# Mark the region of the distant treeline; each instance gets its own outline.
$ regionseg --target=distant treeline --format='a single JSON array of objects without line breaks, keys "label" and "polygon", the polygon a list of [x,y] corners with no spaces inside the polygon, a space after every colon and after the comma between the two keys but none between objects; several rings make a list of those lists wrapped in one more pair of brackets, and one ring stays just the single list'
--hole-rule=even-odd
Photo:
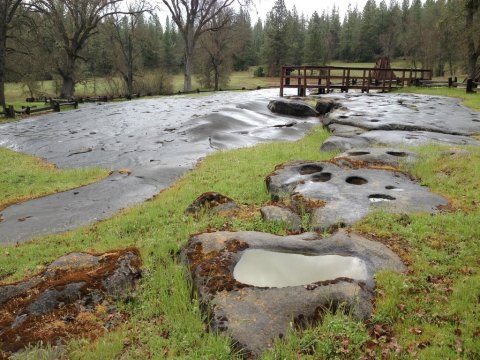
[{"label": "distant treeline", "polygon": [[[432,68],[435,75],[469,72],[468,61],[469,41],[465,35],[469,31],[479,34],[478,5],[474,20],[469,29],[465,19],[466,4],[470,1],[459,0],[395,1],[377,3],[373,0],[369,0],[362,10],[351,6],[342,19],[337,8],[327,13],[299,14],[295,8],[287,9],[283,0],[277,0],[265,20],[253,24],[247,10],[228,10],[219,21],[223,26],[215,30],[203,33],[195,51],[194,72],[204,87],[217,87],[227,83],[231,70],[242,71],[254,66],[256,76],[277,75],[283,64],[326,64],[333,60],[353,62],[372,62],[381,56],[404,59],[406,66]],[[7,41],[8,47],[5,77],[6,81],[23,81],[34,95],[37,80],[53,79],[68,80],[75,84],[92,77],[111,78],[112,87],[116,86],[130,93],[137,91],[157,93],[168,90],[168,75],[183,72],[185,42],[175,24],[169,18],[164,25],[154,12],[141,10],[134,14],[105,17],[73,56],[59,37],[55,22],[38,11],[18,10]]]}]

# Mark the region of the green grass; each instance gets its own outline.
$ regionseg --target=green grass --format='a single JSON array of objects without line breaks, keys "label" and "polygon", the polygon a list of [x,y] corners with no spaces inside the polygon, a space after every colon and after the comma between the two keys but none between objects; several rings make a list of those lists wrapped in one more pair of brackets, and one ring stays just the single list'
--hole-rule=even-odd
[{"label": "green grass", "polygon": [[444,96],[453,97],[461,99],[463,104],[475,110],[480,111],[480,93],[466,93],[465,89],[451,88],[431,88],[408,87],[401,89],[397,92],[407,93],[428,94],[426,95]]},{"label": "green grass", "polygon": [[[140,248],[144,262],[144,277],[141,287],[133,301],[121,306],[132,314],[129,323],[91,343],[82,339],[70,341],[66,354],[72,359],[155,358],[167,357],[209,359],[230,359],[239,355],[231,352],[228,339],[220,335],[205,331],[204,318],[196,298],[191,299],[191,285],[184,266],[170,255],[179,251],[191,235],[209,229],[254,230],[285,234],[285,227],[264,222],[254,209],[270,200],[263,181],[278,163],[299,159],[326,160],[335,154],[318,152],[319,145],[329,135],[320,128],[316,128],[307,136],[298,142],[265,144],[250,148],[215,153],[207,157],[200,165],[154,199],[103,222],[62,235],[47,236],[18,246],[4,248],[8,255],[0,258],[0,278],[15,280],[34,273],[59,256],[72,251],[102,251],[134,245]],[[452,208],[435,216],[422,214],[402,215],[374,213],[355,227],[357,231],[379,238],[402,253],[410,266],[408,274],[379,273],[377,277],[378,282],[376,309],[370,324],[359,323],[342,314],[327,315],[324,322],[304,331],[291,331],[272,351],[265,354],[265,359],[328,358],[360,358],[367,350],[380,358],[382,351],[392,354],[398,349],[399,358],[478,358],[480,354],[478,335],[480,320],[478,300],[480,293],[478,266],[480,254],[479,200],[480,148],[468,148],[469,155],[447,156],[444,148],[428,146],[420,149],[424,158],[408,170],[434,191],[452,199]],[[204,191],[218,191],[246,206],[251,216],[234,219],[205,215],[196,220],[183,214],[184,208]],[[372,331],[375,326],[391,329],[392,335],[376,337]]]},{"label": "green grass", "polygon": [[61,170],[46,162],[39,158],[15,152],[4,148],[0,148],[0,210],[9,205],[53,193],[67,190],[91,183],[100,180],[108,175],[108,170],[96,168],[88,169],[81,169]]},{"label": "green grass", "polygon": [[[233,72],[229,82],[225,90],[232,89],[240,89],[244,87],[247,89],[254,89],[258,86],[265,87],[274,86],[278,86],[279,82],[278,78],[270,78],[266,77],[260,78],[253,76],[254,69],[253,67],[246,71]],[[103,78],[91,78],[76,85],[75,95],[80,96],[89,96],[106,95],[112,92],[107,79]],[[5,88],[7,105],[15,105],[15,108],[20,108],[22,105],[27,106],[32,104],[25,103],[25,98],[30,96],[21,83],[7,83]],[[48,96],[53,96],[57,93],[54,81],[43,81],[39,83],[39,93]],[[176,74],[171,77],[173,88],[173,92],[183,91],[183,74]],[[195,76],[192,79],[192,89],[202,89]],[[120,79],[114,79],[116,82],[121,83]]]}]

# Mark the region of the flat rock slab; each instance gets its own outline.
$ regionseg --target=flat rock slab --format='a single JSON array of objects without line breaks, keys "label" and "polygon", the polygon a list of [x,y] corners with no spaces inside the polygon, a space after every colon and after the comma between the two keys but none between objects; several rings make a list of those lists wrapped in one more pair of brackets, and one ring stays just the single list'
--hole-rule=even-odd
[{"label": "flat rock slab", "polygon": [[475,112],[459,104],[459,100],[441,97],[411,94],[346,94],[341,108],[331,112],[326,120],[327,124],[341,124],[371,130],[425,131],[435,132],[456,135],[471,135],[480,133],[480,113]]},{"label": "flat rock slab", "polygon": [[141,275],[141,262],[138,250],[132,248],[103,254],[73,253],[65,255],[51,263],[42,273],[19,282],[0,285],[0,358],[5,358],[28,345],[40,342],[57,345],[72,336],[97,337],[105,330],[125,321],[125,314],[117,311],[112,300],[127,298],[135,286]]},{"label": "flat rock slab", "polygon": [[414,162],[419,156],[415,153],[404,149],[398,148],[368,147],[366,148],[355,148],[340,154],[335,157],[336,160],[343,159],[353,162],[360,162],[368,165],[385,164],[397,167],[403,162],[408,163]]},{"label": "flat rock slab", "polygon": [[[115,171],[110,177],[95,184],[14,205],[2,211],[3,220],[0,224],[0,244],[11,244],[28,240],[35,236],[68,231],[109,217],[125,207],[129,207],[149,199],[170,185],[188,170],[194,167],[198,160],[217,149],[235,148],[273,141],[299,140],[313,126],[318,123],[318,118],[302,118],[292,122],[292,117],[271,113],[267,107],[269,100],[278,97],[278,88],[257,91],[241,92],[221,92],[207,97],[189,96],[176,96],[99,105],[85,104],[79,109],[67,112],[55,113],[0,125],[0,146],[41,157],[61,168],[104,167]],[[120,169],[130,169],[123,174],[118,173]]]},{"label": "flat rock slab", "polygon": [[267,177],[267,187],[274,200],[291,197],[298,209],[305,209],[312,214],[311,225],[315,230],[324,230],[337,225],[351,225],[365,216],[371,211],[377,209],[398,213],[417,212],[424,212],[435,213],[439,211],[439,207],[448,205],[448,200],[430,192],[427,188],[421,186],[402,173],[398,172],[374,169],[346,169],[327,162],[292,162],[278,167],[272,174]]},{"label": "flat rock slab", "polygon": [[354,135],[350,137],[338,136],[331,136],[320,146],[320,151],[344,151],[360,147],[368,147],[373,145],[394,146],[418,146],[425,145],[430,143],[444,145],[471,145],[480,146],[480,141],[468,136],[456,135],[424,131],[395,131],[380,130],[376,131],[368,131],[358,135]]},{"label": "flat rock slab", "polygon": [[[192,275],[194,286],[200,295],[200,300],[211,312],[210,327],[215,330],[227,332],[232,338],[234,344],[252,354],[258,355],[271,346],[276,339],[285,335],[290,328],[293,320],[294,325],[301,327],[320,319],[325,309],[334,310],[342,305],[357,319],[365,319],[370,316],[372,309],[372,291],[374,287],[374,275],[377,271],[388,270],[403,272],[405,268],[399,257],[381,243],[371,241],[355,234],[340,231],[330,237],[322,238],[316,232],[283,237],[259,232],[221,232],[201,234],[193,236],[182,253],[182,258],[187,263]],[[366,278],[362,281],[344,277],[314,282],[296,286],[276,287],[256,287],[237,281],[234,275],[234,269],[245,254],[254,250],[260,250],[278,253],[299,254],[310,256],[335,255],[358,259],[365,263]],[[286,263],[278,269],[291,271],[291,263]]]}]

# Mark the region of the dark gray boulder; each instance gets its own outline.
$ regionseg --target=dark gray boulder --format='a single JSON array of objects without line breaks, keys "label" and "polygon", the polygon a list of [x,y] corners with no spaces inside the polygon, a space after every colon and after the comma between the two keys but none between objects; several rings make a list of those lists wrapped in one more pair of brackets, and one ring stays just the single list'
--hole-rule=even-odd
[{"label": "dark gray boulder", "polygon": [[[116,310],[113,300],[128,299],[141,275],[141,260],[137,249],[131,248],[102,254],[73,253],[63,256],[47,266],[45,271],[28,279],[15,283],[0,285],[0,344],[0,358],[5,358],[28,345],[40,342],[58,345],[66,338],[75,335],[89,336],[92,331],[101,331],[123,321],[124,315]],[[97,305],[109,309],[109,317],[104,319],[95,317]],[[84,322],[84,318],[91,319]]]},{"label": "dark gray boulder", "polygon": [[[257,356],[270,347],[276,339],[285,335],[292,325],[303,327],[321,319],[323,311],[342,309],[348,312],[356,319],[365,320],[371,315],[375,273],[384,270],[402,272],[406,269],[399,257],[384,245],[364,238],[356,234],[340,231],[330,237],[324,238],[314,232],[282,237],[265,233],[244,231],[246,232],[221,232],[193,235],[181,254],[191,273],[194,286],[205,309],[209,309],[211,329],[228,333],[236,345],[252,355]],[[365,273],[361,275],[352,270],[351,277],[325,277],[323,273],[301,271],[300,276],[313,274],[313,281],[300,279],[299,285],[287,286],[255,286],[239,281],[237,270],[241,263],[253,251],[261,251],[275,254],[300,256],[320,261],[332,255],[361,262],[364,266]],[[272,266],[267,258],[263,258],[265,272],[278,272],[282,274],[299,272],[297,266],[303,267],[303,263],[286,262]],[[265,278],[267,274],[253,272],[254,280]]]},{"label": "dark gray boulder", "polygon": [[320,115],[325,115],[335,109],[340,108],[341,105],[336,100],[332,99],[319,99],[316,104],[315,109]]},{"label": "dark gray boulder", "polygon": [[206,212],[216,214],[226,211],[234,210],[239,208],[238,204],[235,201],[228,197],[216,192],[206,192],[198,197],[189,205],[185,211],[185,213],[190,215],[197,216],[202,212]]},{"label": "dark gray boulder", "polygon": [[279,99],[277,100],[273,100],[269,102],[268,107],[269,110],[275,113],[286,115],[301,117],[318,116],[318,112],[311,106],[304,102],[296,100],[295,101],[291,100]]}]

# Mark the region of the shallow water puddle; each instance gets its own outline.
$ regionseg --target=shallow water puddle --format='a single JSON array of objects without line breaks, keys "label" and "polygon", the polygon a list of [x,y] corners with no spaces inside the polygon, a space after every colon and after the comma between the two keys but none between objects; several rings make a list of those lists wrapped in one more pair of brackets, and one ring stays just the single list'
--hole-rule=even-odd
[{"label": "shallow water puddle", "polygon": [[358,280],[366,280],[367,276],[367,270],[365,262],[359,258],[355,257],[334,255],[323,255],[315,256],[293,253],[276,252],[256,249],[246,250],[235,267],[233,275],[236,280],[242,283],[260,287],[281,287],[305,285],[320,281],[331,280],[341,277],[346,277]]}]

